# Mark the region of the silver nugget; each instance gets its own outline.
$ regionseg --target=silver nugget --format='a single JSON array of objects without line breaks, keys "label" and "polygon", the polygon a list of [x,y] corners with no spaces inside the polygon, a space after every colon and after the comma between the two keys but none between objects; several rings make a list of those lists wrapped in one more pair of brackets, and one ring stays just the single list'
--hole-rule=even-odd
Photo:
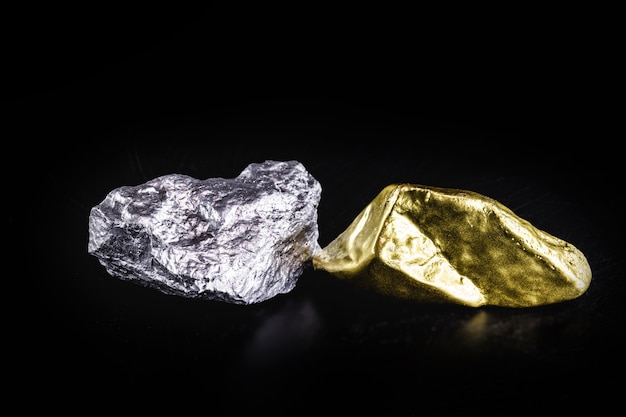
[{"label": "silver nugget", "polygon": [[268,161],[250,164],[235,179],[213,178],[202,180],[179,174],[161,176],[138,186],[123,186],[110,192],[102,202],[90,210],[88,252],[96,257],[110,275],[156,289],[166,294],[243,304],[259,303],[292,290],[305,269],[310,266],[312,257],[321,249],[318,243],[317,209],[321,196],[321,184],[297,161]]}]

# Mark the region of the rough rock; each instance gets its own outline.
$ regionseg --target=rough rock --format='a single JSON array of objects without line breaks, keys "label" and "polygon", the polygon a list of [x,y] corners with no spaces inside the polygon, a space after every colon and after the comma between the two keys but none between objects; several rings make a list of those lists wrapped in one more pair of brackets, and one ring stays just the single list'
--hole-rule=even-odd
[{"label": "rough rock", "polygon": [[310,264],[313,254],[320,250],[318,242],[317,208],[321,197],[321,186],[299,161],[268,161],[250,164],[235,179],[211,178],[202,180],[179,174],[164,175],[137,186],[123,186],[111,191],[101,203],[90,210],[88,252],[96,257],[110,275],[162,291],[167,294],[221,301],[236,304],[258,303],[292,290],[303,272]]},{"label": "rough rock", "polygon": [[471,191],[439,188],[408,184],[393,184],[386,187],[354,220],[343,233],[314,256],[313,267],[377,292],[394,297],[430,302],[450,302],[475,307],[486,305],[509,307],[530,307],[566,301],[582,295],[590,284],[592,275],[590,267],[583,253],[571,244],[538,229],[497,201]]}]

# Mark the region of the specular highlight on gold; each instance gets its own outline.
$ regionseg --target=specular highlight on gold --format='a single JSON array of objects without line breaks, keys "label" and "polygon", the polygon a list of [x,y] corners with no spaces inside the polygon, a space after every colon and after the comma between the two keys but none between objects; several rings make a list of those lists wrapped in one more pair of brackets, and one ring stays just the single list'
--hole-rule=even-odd
[{"label": "specular highlight on gold", "polygon": [[427,302],[449,302],[475,307],[486,305],[509,307],[530,307],[557,303],[577,298],[587,290],[591,282],[592,274],[588,261],[582,252],[571,244],[537,228],[494,199],[470,191],[409,184],[393,184],[386,187],[358,215],[345,231],[312,258],[313,267],[385,295]]}]

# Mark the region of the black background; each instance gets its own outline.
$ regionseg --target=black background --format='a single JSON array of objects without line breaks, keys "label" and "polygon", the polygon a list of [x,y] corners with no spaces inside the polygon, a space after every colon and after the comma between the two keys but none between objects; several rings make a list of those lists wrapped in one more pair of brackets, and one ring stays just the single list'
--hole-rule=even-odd
[{"label": "black background", "polygon": [[[46,397],[47,404],[68,407],[82,397],[93,407],[120,406],[135,398],[141,407],[191,405],[208,413],[216,410],[288,412],[384,411],[386,415],[417,415],[432,409],[489,413],[505,410],[574,409],[584,402],[603,407],[617,399],[607,394],[623,377],[623,252],[619,174],[622,163],[620,137],[606,128],[617,113],[603,95],[612,95],[611,58],[602,47],[614,28],[590,10],[540,7],[417,7],[310,4],[306,5],[168,6],[104,6],[15,8],[6,11],[3,33],[3,117],[5,121],[5,220],[11,237],[8,263],[13,265],[6,298],[17,303],[8,319],[19,329],[8,342],[18,354],[6,358],[18,366],[11,386]],[[363,293],[321,272],[305,271],[293,292],[258,305],[244,307],[168,296],[111,277],[87,251],[89,210],[117,186],[140,184],[157,176],[177,172],[200,178],[237,176],[250,162],[297,159],[321,182],[323,191],[318,213],[321,246],[335,238],[386,184],[401,182],[469,189],[494,198],[540,228],[573,244],[586,254],[594,274],[590,289],[578,299],[558,305],[520,310],[419,305]]]}]

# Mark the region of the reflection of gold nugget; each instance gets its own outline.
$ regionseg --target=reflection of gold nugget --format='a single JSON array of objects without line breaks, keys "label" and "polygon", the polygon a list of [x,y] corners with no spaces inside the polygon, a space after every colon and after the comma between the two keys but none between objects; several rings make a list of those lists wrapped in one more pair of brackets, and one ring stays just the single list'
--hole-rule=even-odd
[{"label": "reflection of gold nugget", "polygon": [[590,285],[592,273],[585,256],[574,246],[535,227],[498,202],[474,192],[406,184],[393,184],[388,186],[359,214],[348,228],[313,258],[313,267],[330,273],[386,295],[429,302],[449,302],[476,307],[483,305],[510,307],[526,307],[544,305],[573,299],[584,293]]}]

